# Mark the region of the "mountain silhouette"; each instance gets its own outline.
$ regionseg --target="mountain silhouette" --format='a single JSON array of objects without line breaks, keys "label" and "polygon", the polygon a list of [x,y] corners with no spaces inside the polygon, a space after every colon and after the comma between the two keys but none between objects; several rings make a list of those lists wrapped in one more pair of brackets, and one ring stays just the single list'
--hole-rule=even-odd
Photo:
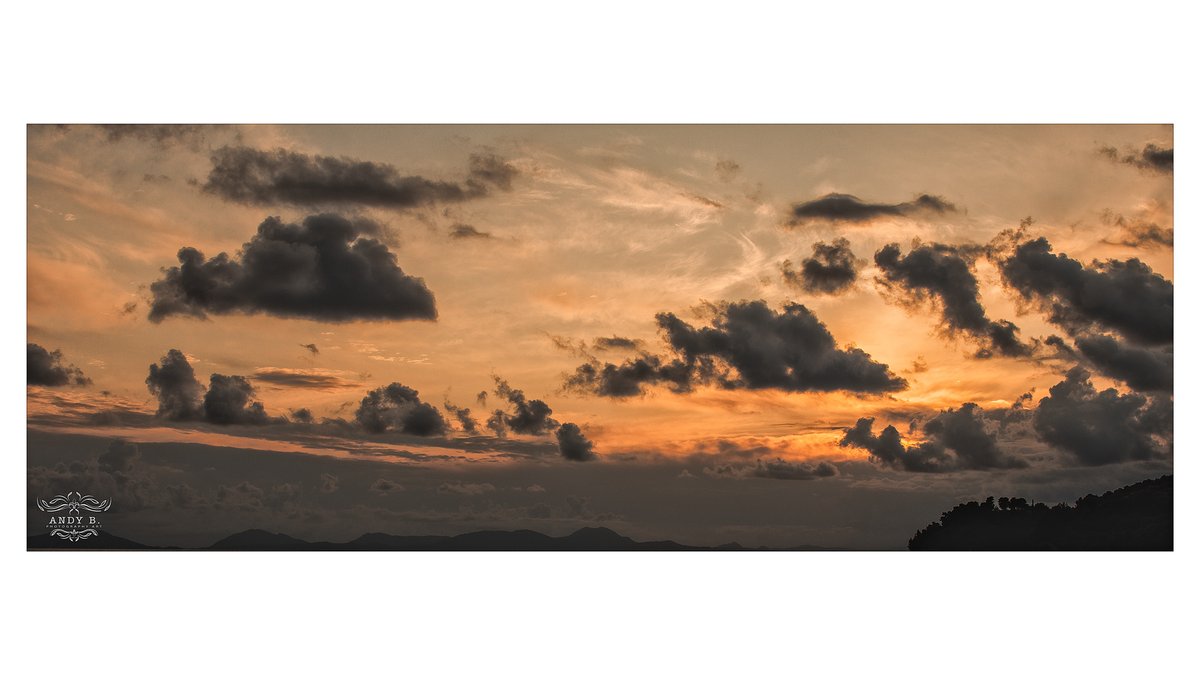
[{"label": "mountain silhouette", "polygon": [[284,535],[257,530],[250,530],[233,535],[210,546],[209,550],[348,550],[371,551],[622,551],[645,550],[712,550],[705,547],[686,546],[671,541],[639,542],[602,527],[586,527],[562,537],[553,537],[527,529],[512,531],[481,531],[452,536],[410,536],[369,533],[346,543],[307,542]]},{"label": "mountain silhouette", "polygon": [[1078,499],[1073,507],[1062,503],[1052,507],[1039,503],[1029,503],[1023,498],[987,498],[983,503],[973,501],[958,505],[912,537],[908,545],[909,550],[968,550],[989,551],[1012,550],[1173,550],[1173,476],[1165,476],[1123,487],[1097,496],[1090,494]]},{"label": "mountain silhouette", "polygon": [[[499,531],[481,531],[452,536],[417,535],[413,536],[369,533],[344,543],[312,542],[260,529],[251,529],[228,536],[207,547],[193,550],[232,551],[715,551],[738,550],[829,550],[818,547],[804,546],[783,549],[747,548],[733,542],[715,547],[691,546],[667,540],[639,542],[605,527],[585,527],[565,536],[554,537],[531,530]],[[68,542],[45,534],[28,537],[28,550],[62,549],[117,550],[167,550],[163,547],[149,546],[101,532],[100,536],[78,542]]]}]

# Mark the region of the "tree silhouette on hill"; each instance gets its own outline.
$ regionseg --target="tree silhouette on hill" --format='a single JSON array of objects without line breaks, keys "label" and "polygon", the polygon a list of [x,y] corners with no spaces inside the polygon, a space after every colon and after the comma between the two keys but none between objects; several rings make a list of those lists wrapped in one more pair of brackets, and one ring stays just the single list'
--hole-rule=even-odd
[{"label": "tree silhouette on hill", "polygon": [[982,502],[971,501],[957,506],[914,535],[907,545],[912,550],[1173,550],[1173,476],[1164,476],[1107,492],[1100,496],[1090,494],[1078,499],[1073,507],[1061,503],[1052,507],[1042,503],[1030,503],[1023,498],[989,497]]}]

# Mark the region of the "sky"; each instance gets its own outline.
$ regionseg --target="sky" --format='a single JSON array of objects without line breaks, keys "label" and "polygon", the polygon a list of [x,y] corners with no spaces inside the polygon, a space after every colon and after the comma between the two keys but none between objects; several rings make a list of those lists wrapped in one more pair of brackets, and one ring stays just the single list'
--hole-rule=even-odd
[{"label": "sky", "polygon": [[[31,498],[78,490],[114,499],[105,529],[147,544],[198,546],[253,526],[312,540],[347,541],[367,532],[434,534],[525,528],[556,535],[600,525],[638,539],[671,539],[689,544],[893,549],[959,501],[1003,493],[1057,503],[1172,472],[1173,458],[1173,133],[1171,126],[141,126],[35,125],[28,128],[28,484]],[[44,531],[43,514],[30,509],[30,534]]]}]

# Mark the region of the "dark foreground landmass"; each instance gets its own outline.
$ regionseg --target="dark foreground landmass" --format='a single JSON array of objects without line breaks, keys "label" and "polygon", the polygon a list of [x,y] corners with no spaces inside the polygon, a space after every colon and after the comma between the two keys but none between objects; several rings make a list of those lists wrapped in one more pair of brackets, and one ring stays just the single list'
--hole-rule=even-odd
[{"label": "dark foreground landmass", "polygon": [[1077,500],[1074,506],[1059,504],[1053,507],[1040,503],[1028,503],[1022,498],[989,498],[982,503],[974,501],[959,505],[913,536],[908,545],[910,550],[1006,551],[1019,550],[1067,551],[1074,550],[1173,551],[1173,476],[1164,476],[1157,479],[1144,481],[1096,496],[1090,494]]},{"label": "dark foreground landmass", "polygon": [[[530,530],[504,531],[483,531],[453,536],[405,536],[371,533],[345,543],[323,542],[309,542],[285,535],[254,529],[231,535],[207,547],[188,550],[235,551],[685,551],[760,550],[825,550],[818,547],[806,546],[784,549],[752,549],[733,543],[715,547],[690,546],[670,541],[639,542],[602,527],[588,527],[562,537],[553,537]],[[99,536],[71,543],[45,534],[28,537],[28,550],[50,550],[78,549],[93,550],[183,550],[174,548],[148,546],[101,531]]]},{"label": "dark foreground landmass", "polygon": [[[1173,481],[1170,475],[1109,491],[1100,496],[1088,495],[1077,500],[1074,506],[1031,503],[1022,498],[994,498],[957,505],[909,539],[909,550],[1007,551],[1128,550],[1173,550]],[[554,537],[530,530],[476,532],[454,536],[410,536],[369,533],[348,542],[311,542],[254,528],[232,535],[209,546],[193,549],[150,546],[105,532],[85,540],[70,542],[43,534],[28,537],[28,550],[153,550],[268,551],[667,551],[830,550],[812,546],[770,549],[744,547],[736,542],[714,547],[684,545],[670,540],[639,542],[602,527],[588,527],[565,536]]]}]

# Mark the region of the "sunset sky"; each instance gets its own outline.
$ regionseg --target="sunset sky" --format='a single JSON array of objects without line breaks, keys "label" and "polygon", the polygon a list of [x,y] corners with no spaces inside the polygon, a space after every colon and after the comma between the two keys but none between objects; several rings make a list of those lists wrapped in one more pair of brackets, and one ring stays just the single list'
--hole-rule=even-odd
[{"label": "sunset sky", "polygon": [[[367,532],[432,535],[523,527],[555,535],[600,525],[632,537],[712,545],[902,548],[910,535],[961,500],[1002,493],[1055,502],[1170,473],[1173,465],[1173,131],[1171,126],[32,126],[28,129],[29,496],[79,490],[114,499],[106,530],[148,544],[201,545],[252,526],[311,540],[346,541]],[[30,533],[44,531],[40,512],[30,510]]]}]

